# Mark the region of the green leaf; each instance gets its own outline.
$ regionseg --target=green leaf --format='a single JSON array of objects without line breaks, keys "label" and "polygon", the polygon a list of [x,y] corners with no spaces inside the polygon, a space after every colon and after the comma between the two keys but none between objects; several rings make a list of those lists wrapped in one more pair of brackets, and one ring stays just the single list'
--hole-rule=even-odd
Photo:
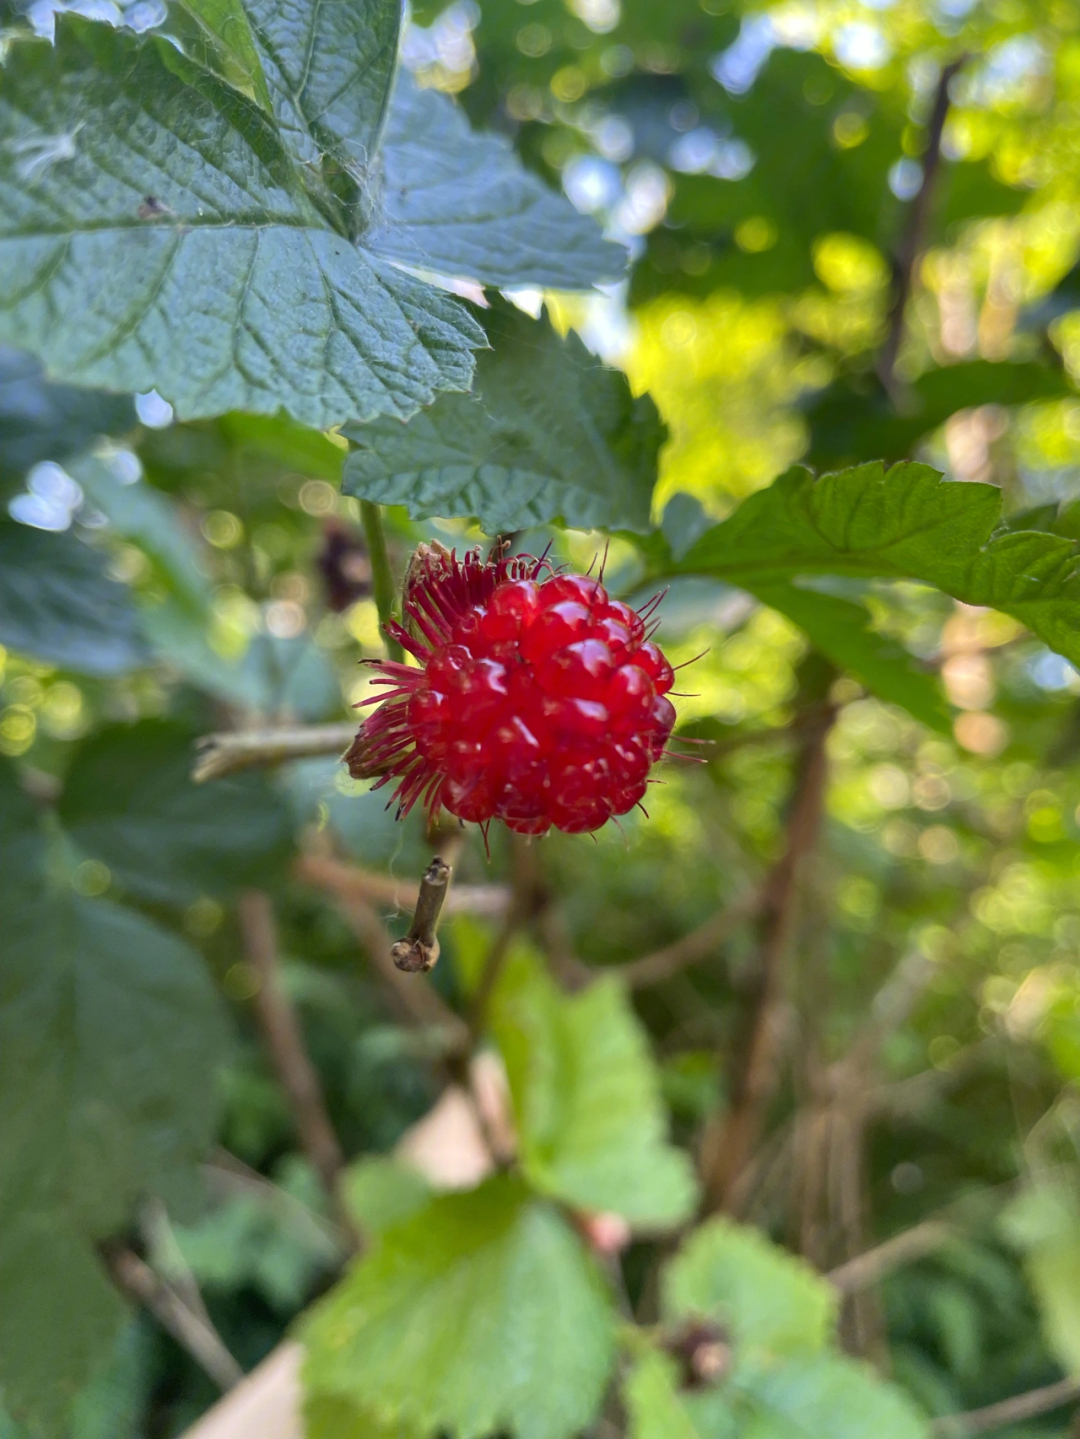
[{"label": "green leaf", "polygon": [[0,1309],[0,1388],[11,1414],[49,1432],[58,1431],[77,1392],[105,1361],[123,1322],[124,1310],[120,1298],[84,1237],[51,1212],[7,1212],[0,1230],[0,1291],[5,1297]]},{"label": "green leaf", "polygon": [[513,1096],[524,1172],[535,1187],[582,1211],[618,1213],[642,1227],[672,1226],[688,1216],[697,1198],[689,1156],[668,1143],[659,1080],[644,1033],[617,978],[604,978],[577,995],[563,995],[537,964],[520,954],[507,968],[492,1003],[492,1029],[506,1063]]},{"label": "green leaf", "polygon": [[990,485],[949,482],[925,464],[900,464],[888,471],[878,462],[814,479],[806,469],[795,468],[746,500],[732,516],[702,537],[677,568],[680,572],[711,574],[750,588],[813,573],[921,580],[968,604],[992,607],[1014,616],[1063,656],[1080,664],[1080,579],[1075,541],[1048,533],[1000,530],[1001,491]]},{"label": "green leaf", "polygon": [[225,1031],[220,1005],[199,957],[190,947],[145,918],[107,900],[82,900],[68,891],[37,897],[5,891],[0,900],[5,929],[4,969],[0,987],[0,1095],[6,1122],[0,1142],[0,1187],[5,1213],[47,1201],[66,1208],[92,1233],[103,1234],[124,1217],[128,1203],[147,1185],[157,1183],[199,1155],[212,1136],[214,1109],[214,1069],[223,1056]]},{"label": "green leaf", "polygon": [[135,425],[135,410],[129,398],[50,384],[44,380],[40,364],[31,356],[0,345],[0,496],[12,493],[32,466],[44,460],[61,461],[85,448],[98,435],[122,433]]},{"label": "green leaf", "polygon": [[444,397],[404,426],[392,420],[344,427],[343,432],[357,447],[345,463],[344,492],[387,504],[403,503],[414,518],[475,516],[488,534],[559,520],[578,528],[602,527],[647,530],[658,452],[666,432],[649,396],[634,398],[624,375],[597,362],[573,332],[561,339],[546,319],[535,321],[505,301],[496,301],[484,317],[493,349],[478,358],[475,396]]},{"label": "green leaf", "polygon": [[[218,73],[229,83],[269,112],[273,106],[248,16],[240,0],[178,0],[179,5],[198,25],[204,45],[192,44],[188,36],[178,36],[187,52]],[[175,12],[172,30],[176,31]]]},{"label": "green leaf", "polygon": [[0,931],[4,935],[0,988],[0,1197],[0,1290],[0,1385],[12,1410],[54,1428],[72,1393],[106,1357],[121,1313],[115,1295],[100,1269],[92,1244],[125,1222],[133,1202],[148,1190],[166,1195],[208,1145],[214,1132],[216,1072],[227,1048],[224,1011],[197,952],[147,919],[103,899],[80,899],[66,882],[62,845],[46,855],[41,831],[7,770],[0,768],[3,801],[21,828],[5,820],[0,871]]},{"label": "green leaf", "polygon": [[662,1292],[664,1313],[668,1318],[707,1317],[721,1321],[730,1332],[735,1349],[742,1354],[788,1355],[823,1349],[831,1335],[837,1311],[837,1293],[808,1264],[777,1247],[756,1230],[716,1218],[699,1228],[686,1242],[664,1271]]},{"label": "green leaf", "polygon": [[434,89],[423,89],[402,69],[394,92],[382,151],[383,189],[380,220],[365,242],[374,253],[416,268],[499,287],[532,285],[559,290],[584,290],[599,281],[620,279],[626,269],[626,249],[602,238],[599,227],[525,168],[506,139],[495,134],[474,132],[459,105]]},{"label": "green leaf", "polygon": [[867,1439],[929,1439],[930,1427],[901,1390],[877,1377],[868,1367],[837,1353],[797,1358],[783,1363],[739,1370],[735,1381],[743,1396],[751,1401],[750,1418],[741,1432],[747,1439]]},{"label": "green leaf", "polygon": [[723,1398],[715,1396],[705,1415],[693,1415],[678,1390],[678,1372],[674,1360],[653,1349],[637,1362],[624,1383],[623,1396],[630,1422],[629,1439],[727,1439],[738,1434],[736,1416]]},{"label": "green leaf", "polygon": [[106,576],[103,556],[69,532],[51,534],[0,518],[0,644],[82,674],[118,675],[148,661],[149,655],[139,630],[137,615],[128,588]]},{"label": "green leaf", "polygon": [[381,1425],[402,1424],[425,1433],[444,1429],[460,1439],[475,1439],[507,1428],[521,1439],[568,1439],[591,1421],[600,1405],[613,1357],[614,1313],[603,1283],[575,1234],[552,1207],[531,1197],[517,1181],[497,1177],[472,1193],[443,1196],[378,1238],[370,1252],[315,1310],[302,1335],[308,1348],[305,1385],[315,1400],[337,1396],[369,1414]]},{"label": "green leaf", "polygon": [[349,217],[333,195],[312,195],[270,118],[248,99],[190,62],[165,40],[141,39],[69,16],[62,19],[55,48],[39,41],[19,41],[9,57],[0,99],[0,196],[0,334],[34,350],[56,378],[125,391],[157,389],[183,417],[207,416],[236,408],[270,414],[280,409],[317,428],[384,413],[406,418],[443,388],[468,388],[481,331],[458,302],[356,248],[345,235]]},{"label": "green leaf", "polygon": [[356,1161],[347,1168],[342,1177],[342,1190],[344,1201],[364,1232],[380,1233],[419,1212],[429,1201],[431,1194],[429,1186],[417,1171],[391,1158],[372,1156]]},{"label": "green leaf", "polygon": [[1025,1270],[1038,1301],[1041,1321],[1050,1349],[1069,1374],[1080,1374],[1080,1204],[1077,1199],[1075,1172],[1065,1177],[1043,1177],[1023,1190],[1001,1215],[1002,1230],[1013,1245],[1024,1255]]},{"label": "green leaf", "polygon": [[877,697],[906,709],[915,719],[940,732],[951,734],[950,713],[934,676],[918,667],[912,656],[896,641],[870,629],[871,618],[864,606],[847,599],[815,591],[802,584],[766,583],[746,586],[764,603],[788,617],[803,630],[815,648],[865,684]]},{"label": "green leaf", "polygon": [[999,361],[974,360],[932,369],[916,379],[910,389],[908,408],[901,414],[874,375],[839,383],[824,391],[810,411],[811,440],[807,460],[816,467],[829,468],[882,456],[891,461],[909,457],[920,438],[941,426],[957,411],[986,404],[1019,405],[1042,399],[1057,399],[1073,392],[1063,371],[1032,361]]},{"label": "green leaf", "polygon": [[59,806],[60,820],[81,850],[105,864],[121,887],[144,899],[185,904],[205,894],[223,894],[241,885],[269,883],[288,850],[292,834],[286,803],[262,775],[248,773],[198,786],[189,778],[194,752],[193,734],[183,725],[148,719],[132,725],[105,726],[81,747],[69,771]]}]

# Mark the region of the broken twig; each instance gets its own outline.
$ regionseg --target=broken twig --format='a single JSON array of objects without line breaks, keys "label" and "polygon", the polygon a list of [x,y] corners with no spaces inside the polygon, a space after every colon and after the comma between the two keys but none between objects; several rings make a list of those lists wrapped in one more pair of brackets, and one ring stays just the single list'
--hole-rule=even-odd
[{"label": "broken twig", "polygon": [[391,954],[396,968],[408,973],[429,972],[437,962],[440,950],[436,929],[452,874],[451,866],[437,856],[432,859],[421,880],[412,924],[406,936],[392,945]]}]

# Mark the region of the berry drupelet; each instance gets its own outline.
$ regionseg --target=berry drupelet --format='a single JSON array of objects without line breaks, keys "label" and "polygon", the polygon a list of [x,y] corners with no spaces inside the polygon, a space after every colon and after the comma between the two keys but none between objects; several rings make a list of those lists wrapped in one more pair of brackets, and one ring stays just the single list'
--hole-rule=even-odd
[{"label": "berry drupelet", "polygon": [[609,596],[598,579],[551,572],[544,561],[522,556],[484,561],[476,550],[460,558],[435,544],[418,549],[406,579],[402,607],[408,628],[392,623],[386,628],[421,666],[373,661],[387,690],[378,709],[366,719],[345,758],[353,777],[395,781],[400,815],[421,800],[433,816],[442,807],[459,818],[484,824],[497,817],[520,834],[542,834],[552,826],[572,834],[592,831],[641,802],[651,766],[662,756],[676,716],[667,694],[673,682],[672,669],[658,647],[647,638],[643,615]]}]

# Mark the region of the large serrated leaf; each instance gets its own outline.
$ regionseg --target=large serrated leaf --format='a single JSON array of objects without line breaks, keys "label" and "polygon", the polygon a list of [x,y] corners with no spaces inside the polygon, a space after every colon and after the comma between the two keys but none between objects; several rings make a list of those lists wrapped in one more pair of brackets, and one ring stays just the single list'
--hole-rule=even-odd
[{"label": "large serrated leaf", "polygon": [[241,885],[269,882],[291,844],[291,828],[286,804],[262,775],[248,774],[197,786],[190,777],[194,751],[193,734],[180,724],[149,719],[136,724],[108,726],[84,744],[72,764],[59,805],[59,815],[69,835],[85,853],[106,864],[118,884],[136,896],[158,902],[187,903],[204,894],[223,894]]},{"label": "large serrated leaf", "polygon": [[383,413],[406,417],[444,388],[467,388],[482,333],[452,298],[364,253],[347,238],[348,218],[334,194],[303,176],[270,119],[256,104],[183,57],[166,40],[144,39],[65,16],[55,46],[20,40],[9,58],[0,100],[0,284],[0,337],[13,339],[42,357],[52,377],[124,391],[157,389],[183,417],[207,416],[235,408],[270,414],[280,408],[317,428]]},{"label": "large serrated leaf", "polygon": [[986,484],[946,482],[939,472],[921,464],[900,464],[887,471],[877,462],[814,479],[806,469],[795,468],[744,502],[730,518],[704,534],[676,568],[681,572],[711,574],[751,588],[801,575],[825,574],[912,579],[930,584],[966,603],[994,608],[1014,616],[1065,657],[1080,664],[1080,561],[1075,540],[1045,532],[1000,530],[1001,490]]},{"label": "large serrated leaf", "polygon": [[571,526],[647,530],[658,455],[666,431],[649,396],[634,399],[625,376],[596,360],[573,333],[561,339],[546,319],[534,320],[504,301],[497,301],[484,318],[493,350],[478,357],[474,396],[444,397],[404,425],[390,420],[345,427],[343,433],[357,446],[346,462],[342,484],[346,492],[379,502],[404,504],[414,518],[476,516],[488,534],[561,519]]},{"label": "large serrated leaf", "polygon": [[42,902],[5,891],[0,906],[4,924],[4,965],[0,988],[0,1089],[5,1119],[0,1145],[0,1193],[6,1213],[49,1201],[70,1211],[90,1233],[105,1233],[122,1218],[130,1201],[142,1190],[198,1156],[211,1138],[214,1110],[214,1070],[223,1053],[224,1029],[221,1008],[199,957],[190,947],[143,917],[109,901],[80,899],[69,892],[50,895]]},{"label": "large serrated leaf", "polygon": [[150,656],[140,632],[136,611],[127,588],[106,575],[104,557],[71,533],[51,534],[0,518],[0,642],[10,648],[81,673],[96,675],[118,675],[146,662]]},{"label": "large serrated leaf", "polygon": [[739,1351],[776,1356],[818,1351],[826,1345],[836,1317],[837,1299],[834,1289],[807,1264],[774,1245],[758,1231],[717,1218],[695,1231],[667,1267],[663,1277],[663,1309],[668,1318],[708,1317],[724,1323]]},{"label": "large serrated leaf", "polygon": [[377,1238],[371,1251],[316,1309],[305,1327],[307,1390],[316,1402],[334,1398],[371,1416],[377,1424],[472,1439],[509,1429],[520,1439],[568,1439],[591,1422],[600,1404],[613,1356],[614,1312],[597,1272],[571,1229],[552,1207],[535,1199],[516,1181],[499,1177],[470,1193],[443,1197]]},{"label": "large serrated leaf", "polygon": [[492,1028],[507,1066],[520,1139],[523,1170],[533,1185],[581,1211],[618,1213],[642,1227],[668,1227],[688,1217],[697,1197],[689,1157],[668,1143],[659,1081],[644,1033],[617,978],[606,978],[573,997],[561,994],[543,971],[522,953],[509,965],[492,1003]]},{"label": "large serrated leaf", "polygon": [[135,410],[129,398],[49,384],[42,375],[41,366],[31,355],[0,345],[0,497],[10,493],[34,464],[44,460],[61,461],[81,450],[98,435],[122,433],[135,425]]},{"label": "large serrated leaf", "polygon": [[[0,1309],[0,1389],[10,1413],[29,1422],[35,1435],[58,1432],[75,1394],[107,1357],[125,1315],[122,1303],[85,1238],[61,1214],[25,1211],[6,1215],[0,1229],[0,1291],[5,1297]],[[0,1432],[4,1432],[3,1413],[0,1409]]]},{"label": "large serrated leaf", "polygon": [[14,1411],[54,1428],[72,1392],[107,1355],[120,1310],[91,1246],[126,1220],[131,1204],[145,1191],[167,1192],[210,1143],[215,1117],[215,1072],[227,1048],[224,1013],[200,958],[189,946],[144,917],[108,901],[79,898],[63,879],[65,857],[61,846],[47,856],[43,835],[8,766],[0,766],[0,795],[8,817],[0,831],[0,931],[4,939],[0,975],[0,1278],[4,1299],[0,1321],[0,1386]]},{"label": "large serrated leaf", "polygon": [[451,98],[431,89],[420,89],[407,71],[400,72],[392,101],[382,151],[383,184],[378,225],[364,241],[374,253],[420,269],[500,287],[533,285],[560,290],[585,290],[598,281],[619,279],[626,267],[626,249],[604,239],[597,224],[525,169],[506,138],[473,131],[463,112]]}]

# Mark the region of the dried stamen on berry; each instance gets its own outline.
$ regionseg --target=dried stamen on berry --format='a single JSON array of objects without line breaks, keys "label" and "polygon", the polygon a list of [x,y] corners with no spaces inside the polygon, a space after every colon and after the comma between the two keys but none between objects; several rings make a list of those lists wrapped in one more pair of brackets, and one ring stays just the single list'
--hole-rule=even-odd
[{"label": "dried stamen on berry", "polygon": [[497,817],[518,833],[541,834],[553,826],[571,834],[592,831],[641,803],[651,766],[662,756],[676,716],[667,694],[674,681],[673,670],[636,611],[609,596],[599,579],[551,573],[544,562],[525,556],[484,561],[476,550],[461,558],[437,545],[419,547],[406,577],[403,606],[407,627],[391,623],[387,629],[418,662],[419,667],[374,661],[384,693],[364,703],[381,705],[363,724],[346,757],[352,776],[398,782],[394,795],[402,815],[421,802],[433,817],[442,807],[459,818],[485,824]]}]

